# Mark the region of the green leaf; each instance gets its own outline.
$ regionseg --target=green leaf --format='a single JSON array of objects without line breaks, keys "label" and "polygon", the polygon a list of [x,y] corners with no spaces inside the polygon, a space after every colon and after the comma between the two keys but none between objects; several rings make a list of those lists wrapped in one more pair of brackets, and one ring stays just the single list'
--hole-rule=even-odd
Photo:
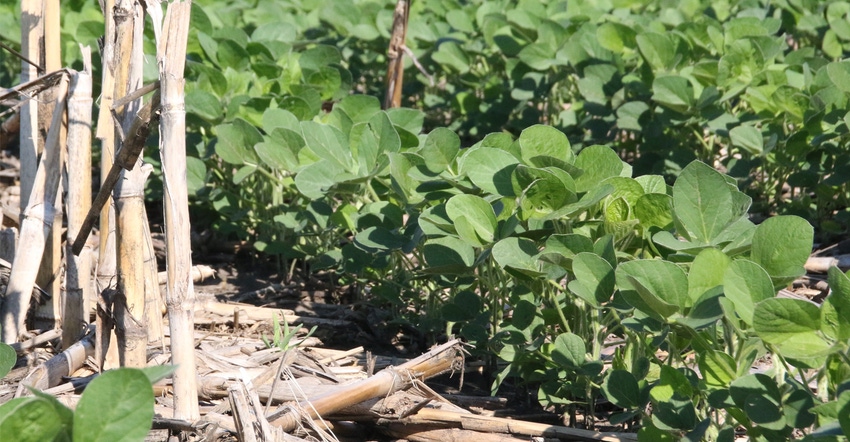
[{"label": "green leaf", "polygon": [[668,195],[668,187],[663,177],[658,175],[643,175],[634,179],[643,187],[645,194],[657,194]]},{"label": "green leaf", "polygon": [[218,43],[209,35],[203,32],[198,32],[197,34],[198,42],[202,48],[207,57],[216,64],[218,64],[216,59],[217,47]]},{"label": "green leaf", "polygon": [[835,327],[837,331],[837,339],[843,341],[850,339],[850,306],[850,277],[837,267],[833,266],[828,269],[828,281],[831,292],[826,299],[826,303],[830,305],[836,313],[836,322]]},{"label": "green leaf", "polygon": [[682,440],[669,432],[655,426],[651,420],[648,422],[643,423],[638,433],[638,441],[667,442],[674,442]]},{"label": "green leaf", "polygon": [[302,52],[298,61],[303,70],[318,70],[323,67],[334,64],[338,64],[342,61],[342,57],[338,48],[334,46],[324,45],[317,45]]},{"label": "green leaf", "polygon": [[686,238],[699,244],[710,244],[732,222],[741,217],[733,203],[732,191],[723,176],[712,168],[701,162],[695,161],[685,167],[673,186],[673,206],[675,219],[681,227],[678,233]]},{"label": "green leaf", "polygon": [[560,169],[553,168],[543,169],[531,168],[521,164],[514,169],[512,176],[512,183],[515,194],[521,195],[520,202],[523,220],[530,218],[543,218],[568,203],[575,201],[574,184],[571,177]]},{"label": "green leaf", "polygon": [[155,384],[161,380],[165,379],[172,375],[176,370],[176,365],[158,365],[154,366],[149,366],[140,369],[146,376],[151,384]]},{"label": "green leaf", "polygon": [[620,159],[616,152],[608,146],[600,145],[593,145],[585,148],[579,153],[575,161],[575,166],[582,170],[582,174],[575,178],[576,187],[576,191],[580,193],[586,192],[599,185],[600,182],[612,177],[618,177],[624,168],[624,164]]},{"label": "green leaf", "polygon": [[522,131],[518,140],[523,161],[528,165],[539,167],[544,167],[553,165],[553,160],[558,163],[563,164],[572,164],[575,160],[575,155],[572,150],[569,141],[564,133],[554,127],[542,125],[534,125]]},{"label": "green leaf", "polygon": [[843,1],[831,2],[826,9],[826,18],[830,28],[832,30],[843,40],[850,40],[850,24],[848,24],[848,19],[850,19],[850,4]]},{"label": "green leaf", "polygon": [[810,255],[814,236],[813,227],[805,219],[795,216],[776,216],[768,219],[756,227],[752,242],[751,259],[763,267],[771,277],[775,287],[779,288],[788,284],[805,273],[804,265]]},{"label": "green leaf", "polygon": [[672,197],[664,194],[656,193],[647,193],[639,197],[636,202],[634,208],[634,217],[638,219],[643,228],[658,227],[662,229],[667,229],[671,227],[673,223],[672,201]]},{"label": "green leaf", "polygon": [[[594,253],[580,252],[572,259],[572,270],[576,278],[568,283],[568,288],[575,294],[596,308],[609,301],[614,291],[616,282],[614,270],[606,260]],[[547,240],[547,250],[549,244]]]},{"label": "green leaf", "polygon": [[448,216],[445,210],[445,204],[438,204],[422,211],[418,219],[418,223],[423,232],[430,238],[433,237],[456,233],[452,220]]},{"label": "green leaf", "polygon": [[538,252],[537,247],[533,241],[527,239],[514,237],[510,237],[501,240],[494,245],[492,249],[492,255],[494,259],[500,266],[513,275],[524,279],[535,278],[545,275],[540,270],[537,257]]},{"label": "green leaf", "polygon": [[386,154],[390,163],[390,175],[392,179],[392,185],[393,189],[402,199],[408,203],[416,203],[422,201],[423,197],[415,190],[420,183],[410,175],[410,171],[414,168],[414,164],[410,159],[417,159],[424,164],[424,161],[419,156],[412,154],[403,154],[390,152]]},{"label": "green leaf", "polygon": [[219,40],[216,51],[216,58],[222,68],[231,68],[237,71],[242,71],[248,68],[250,60],[250,55],[244,47],[235,41],[229,39]]},{"label": "green leaf", "polygon": [[606,179],[603,183],[614,187],[614,191],[609,194],[606,198],[606,202],[607,202],[621,198],[626,202],[627,202],[630,209],[635,205],[637,201],[644,193],[643,187],[635,180],[631,178],[619,176]]},{"label": "green leaf", "polygon": [[[187,61],[187,68],[196,73],[199,77],[197,83],[197,87],[209,88],[220,97],[225,95],[228,91],[228,83],[222,72],[218,69],[211,66],[196,62],[191,61]],[[201,35],[199,32],[199,39]]]},{"label": "green leaf", "polygon": [[428,134],[422,147],[418,153],[424,158],[426,166],[430,172],[437,174],[447,170],[454,161],[460,150],[460,138],[453,131],[443,128],[437,128]]},{"label": "green leaf", "polygon": [[552,360],[557,364],[561,365],[566,368],[571,370],[575,370],[582,366],[586,359],[586,351],[584,339],[575,334],[567,332],[558,335],[554,340],[552,352]]},{"label": "green leaf", "polygon": [[700,330],[713,325],[724,316],[724,311],[720,303],[722,296],[722,286],[717,286],[705,292],[695,301],[693,307],[689,309],[686,316],[672,318],[672,322],[683,325],[695,330]]},{"label": "green leaf", "polygon": [[393,124],[398,128],[400,128],[406,131],[412,135],[420,133],[424,123],[424,113],[418,109],[402,108],[393,108],[385,110]]},{"label": "green leaf", "polygon": [[197,4],[193,2],[191,9],[190,18],[193,28],[205,33],[210,34],[213,30],[211,22],[208,16],[204,10]]},{"label": "green leaf", "polygon": [[299,192],[311,199],[319,199],[325,196],[325,195],[331,187],[338,183],[337,177],[344,172],[337,163],[326,160],[321,160],[308,166],[299,172],[295,178],[295,185]]},{"label": "green leaf", "polygon": [[14,366],[17,360],[17,356],[15,350],[9,345],[4,343],[0,343],[0,378],[5,377],[11,370]]},{"label": "green leaf", "polygon": [[377,113],[381,111],[380,101],[375,97],[367,95],[348,95],[339,102],[335,104],[334,109],[338,109],[345,113],[350,118],[353,123],[367,123]]},{"label": "green leaf", "polygon": [[465,273],[473,266],[475,255],[473,247],[458,238],[448,236],[439,238],[429,239],[422,248],[422,252],[429,269],[443,273]]},{"label": "green leaf", "polygon": [[753,328],[762,340],[776,346],[785,357],[799,359],[815,358],[823,355],[829,350],[830,346],[823,338],[820,333],[820,313],[818,306],[807,301],[785,298],[770,298],[756,304],[753,316]]},{"label": "green leaf", "polygon": [[775,297],[775,291],[769,276],[765,270],[755,262],[743,259],[732,261],[726,269],[723,276],[723,283],[726,297],[730,299],[735,307],[735,313],[746,323],[752,326],[754,307],[759,301]]},{"label": "green leaf", "polygon": [[636,38],[636,33],[633,28],[619,23],[607,22],[602,24],[597,28],[596,33],[597,38],[601,46],[613,52],[622,53],[627,48],[633,48],[637,45]]},{"label": "green leaf", "polygon": [[381,226],[372,226],[356,234],[354,238],[354,242],[356,246],[370,253],[379,253],[392,251],[401,249],[408,241],[406,238],[398,233]]},{"label": "green leaf", "polygon": [[524,46],[517,55],[520,60],[536,71],[545,71],[557,63],[555,56],[555,52],[551,45],[543,43],[534,43]]},{"label": "green leaf", "polygon": [[154,411],[154,398],[152,386],[146,375],[141,370],[124,368],[105,372],[99,376],[88,385],[74,413],[74,441],[102,441],[107,442],[143,440],[150,429]]},{"label": "green leaf", "polygon": [[602,390],[608,400],[614,404],[627,410],[639,408],[643,405],[640,399],[640,388],[634,375],[627,371],[619,369],[614,369],[609,372],[602,384]]},{"label": "green leaf", "polygon": [[351,151],[348,146],[348,142],[345,135],[337,128],[327,125],[321,124],[311,121],[302,121],[301,125],[306,146],[309,149],[319,157],[326,161],[335,163],[342,169],[353,173],[355,169],[355,161],[352,157]]},{"label": "green leaf", "polygon": [[711,349],[699,352],[699,367],[708,388],[727,388],[732,381],[737,378],[737,365],[734,359],[729,355],[723,352]]},{"label": "green leaf", "polygon": [[695,374],[687,368],[675,368],[669,365],[665,364],[660,366],[660,371],[659,378],[655,385],[650,392],[650,397],[655,401],[666,401],[676,396],[687,398],[694,396],[696,384],[690,381],[695,378]]},{"label": "green leaf", "polygon": [[216,153],[225,161],[231,164],[237,165],[250,164],[258,164],[258,159],[254,151],[254,145],[263,141],[263,137],[255,127],[244,120],[237,118],[231,123],[215,126],[215,132],[219,138],[215,148]]},{"label": "green leaf", "polygon": [[697,255],[691,265],[688,275],[688,295],[692,301],[695,301],[708,291],[724,284],[724,274],[731,261],[724,253],[714,248],[710,248],[702,251]]},{"label": "green leaf", "polygon": [[512,155],[504,150],[485,147],[477,147],[469,150],[463,157],[460,165],[461,173],[466,175],[473,183],[487,193],[505,196],[515,196],[513,189],[511,178],[514,169],[519,161]]},{"label": "green leaf", "polygon": [[240,167],[232,177],[232,182],[237,185],[242,183],[246,179],[254,173],[258,168],[258,166],[254,164],[251,164]]},{"label": "green leaf", "polygon": [[268,134],[272,134],[275,129],[281,128],[296,132],[300,135],[301,129],[300,124],[296,116],[292,113],[284,109],[276,108],[269,108],[263,113],[262,120],[262,129]]},{"label": "green leaf", "polygon": [[285,128],[276,128],[267,141],[255,145],[254,148],[262,163],[273,169],[284,171],[295,172],[300,166],[305,165],[299,159],[298,153],[303,148],[305,144],[304,140],[299,133]]},{"label": "green leaf", "polygon": [[391,152],[397,152],[400,148],[401,143],[397,132],[385,113],[380,112],[373,115],[369,123],[357,123],[352,127],[349,135],[351,152],[358,166],[357,175],[361,177],[371,176],[381,173],[388,164],[388,159],[384,154]]},{"label": "green leaf", "polygon": [[73,424],[74,412],[62,403],[55,397],[51,395],[32,388],[30,388],[30,393],[35,396],[45,400],[52,405],[58,417],[58,421],[62,424],[63,430],[60,438],[66,437],[70,440]]},{"label": "green leaf", "polygon": [[796,389],[786,398],[782,402],[783,409],[787,425],[793,428],[803,428],[811,426],[816,421],[816,415],[811,411],[814,406],[813,395],[809,392],[802,389]]},{"label": "green leaf", "polygon": [[286,110],[295,115],[298,120],[307,120],[313,117],[315,113],[311,107],[310,103],[305,99],[297,96],[286,96],[279,103],[281,109]]},{"label": "green leaf", "polygon": [[831,63],[826,66],[826,71],[829,78],[835,86],[845,93],[850,93],[850,62],[844,61],[840,62],[835,62]]},{"label": "green leaf", "polygon": [[260,25],[256,28],[251,35],[252,41],[260,42],[261,41],[269,41],[292,42],[296,40],[296,33],[294,27],[284,22],[271,22]]},{"label": "green leaf", "polygon": [[456,9],[451,9],[445,13],[445,18],[449,25],[458,30],[470,34],[475,32],[472,23],[472,18],[469,14],[470,10]]},{"label": "green leaf", "polygon": [[652,399],[653,412],[652,415],[652,423],[659,428],[670,431],[675,430],[692,430],[697,423],[696,410],[691,399],[680,394],[676,393],[669,397],[665,397],[662,399],[656,398],[656,391],[662,387],[656,386],[649,392]]},{"label": "green leaf", "polygon": [[[64,424],[61,415],[52,402],[42,397],[36,397],[19,398],[8,402],[0,407],[0,433],[6,437],[13,437],[15,441],[30,442],[38,442],[58,440],[70,440],[68,433],[69,429]],[[143,440],[143,436],[137,440]],[[153,408],[151,402],[151,413]]]},{"label": "green leaf", "polygon": [[619,265],[616,270],[616,278],[621,291],[625,290],[636,292],[642,301],[653,310],[643,313],[659,315],[666,318],[681,310],[690,306],[692,302],[688,297],[688,282],[687,277],[683,270],[677,265],[667,261],[657,260],[635,260]]},{"label": "green leaf", "polygon": [[632,101],[624,104],[617,109],[617,126],[621,129],[625,130],[640,131],[644,131],[644,125],[641,121],[643,117],[650,109],[648,104],[642,101]]},{"label": "green leaf", "polygon": [[778,430],[783,429],[785,422],[780,406],[782,397],[779,389],[774,380],[766,375],[759,373],[742,376],[731,383],[729,391],[734,404],[745,411],[747,417],[766,429]]},{"label": "green leaf", "polygon": [[655,32],[644,32],[636,36],[636,42],[641,54],[648,64],[655,70],[665,70],[671,67],[676,60],[677,54],[676,48],[671,38],[666,35]]},{"label": "green leaf", "polygon": [[193,113],[208,121],[216,121],[220,120],[223,114],[223,109],[218,98],[208,92],[199,89],[195,89],[187,93],[185,97],[186,108],[187,112]]},{"label": "green leaf", "polygon": [[467,223],[471,226],[475,237],[471,237],[461,234],[462,238],[468,241],[475,246],[479,246],[485,244],[490,243],[494,240],[497,223],[492,206],[487,201],[480,197],[472,195],[462,194],[451,197],[446,204],[446,212],[451,219],[456,223],[456,227],[460,229],[460,225]]},{"label": "green leaf", "polygon": [[686,112],[693,107],[695,99],[693,87],[689,81],[683,77],[675,75],[666,75],[668,76],[656,77],[652,84],[652,100],[678,112]]},{"label": "green leaf", "polygon": [[850,390],[845,390],[839,395],[836,406],[838,413],[838,421],[844,434],[845,435],[850,434]]},{"label": "green leaf", "polygon": [[454,297],[451,302],[444,304],[441,310],[444,319],[448,321],[457,322],[474,320],[481,312],[483,308],[483,304],[480,296],[472,291],[466,290],[457,293]]},{"label": "green leaf", "polygon": [[357,229],[364,229],[374,226],[382,226],[389,230],[394,230],[399,229],[403,226],[404,220],[404,212],[400,207],[387,201],[379,201],[366,204],[360,208],[358,217],[356,223]]},{"label": "green leaf", "polygon": [[603,184],[595,187],[588,192],[578,201],[553,212],[544,218],[547,220],[557,219],[562,217],[571,216],[595,206],[600,202],[607,197],[614,191],[614,187],[609,184]]},{"label": "green leaf", "polygon": [[553,234],[546,239],[545,246],[541,254],[541,258],[548,262],[552,262],[561,266],[568,270],[572,270],[572,261],[577,254],[584,252],[594,252],[593,243],[587,236],[579,234]]},{"label": "green leaf", "polygon": [[462,74],[469,71],[469,57],[459,45],[452,41],[446,41],[439,45],[437,51],[433,53],[432,57],[434,61],[446,67],[449,67]]},{"label": "green leaf", "polygon": [[763,428],[778,431],[785,428],[785,418],[779,405],[764,396],[756,395],[750,395],[745,399],[744,410],[752,422]]},{"label": "green leaf", "polygon": [[756,127],[743,125],[731,129],[729,133],[733,145],[742,149],[752,155],[761,155],[764,148],[764,140],[762,134]]}]

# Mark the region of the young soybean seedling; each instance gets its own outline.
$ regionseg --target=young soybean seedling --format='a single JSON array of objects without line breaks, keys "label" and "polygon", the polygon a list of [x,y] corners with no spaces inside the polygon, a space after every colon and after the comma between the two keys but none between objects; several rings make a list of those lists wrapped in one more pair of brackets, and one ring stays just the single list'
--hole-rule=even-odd
[{"label": "young soybean seedling", "polygon": [[[273,334],[272,339],[270,342],[264,334],[261,338],[268,348],[277,347],[282,351],[297,347],[300,343],[291,347],[288,345],[297,332],[301,327],[301,325],[296,325],[290,330],[287,322],[284,320],[282,329],[277,316],[273,317]],[[317,327],[313,326],[304,338],[305,339],[309,337],[315,332]]]},{"label": "young soybean seedling", "polygon": [[[268,348],[275,346],[279,348],[282,352],[286,352],[291,349],[295,348],[316,331],[317,326],[313,326],[301,342],[291,347],[288,345],[302,325],[295,325],[291,331],[287,323],[284,319],[282,330],[277,316],[273,316],[273,334],[272,341],[269,341],[264,334],[261,338]],[[286,357],[281,357],[278,373],[272,384],[272,390],[273,392],[284,368]],[[271,395],[266,403],[265,412],[268,413],[272,402]]]}]

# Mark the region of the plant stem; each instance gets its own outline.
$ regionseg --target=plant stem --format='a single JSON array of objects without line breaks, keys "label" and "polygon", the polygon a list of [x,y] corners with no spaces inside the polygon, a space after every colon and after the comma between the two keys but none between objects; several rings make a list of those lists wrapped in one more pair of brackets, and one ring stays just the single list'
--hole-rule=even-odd
[{"label": "plant stem", "polygon": [[565,332],[571,332],[571,328],[567,319],[561,307],[557,298],[556,290],[560,290],[561,288],[559,284],[552,280],[547,280],[550,286],[550,287],[546,292],[549,296],[554,308],[557,312],[561,322],[561,326]]}]

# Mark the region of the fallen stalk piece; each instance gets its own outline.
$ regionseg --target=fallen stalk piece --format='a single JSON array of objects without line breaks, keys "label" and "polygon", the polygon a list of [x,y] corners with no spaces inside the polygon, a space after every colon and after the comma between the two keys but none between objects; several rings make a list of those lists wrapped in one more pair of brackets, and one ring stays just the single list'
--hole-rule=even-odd
[{"label": "fallen stalk piece", "polygon": [[364,380],[340,386],[334,391],[300,401],[294,405],[286,406],[267,417],[272,424],[281,427],[286,433],[294,430],[304,418],[313,419],[332,414],[338,411],[373,398],[384,397],[411,386],[415,380],[424,380],[454,370],[462,369],[463,354],[462,345],[458,340],[452,340],[435,348],[428,352],[397,367],[389,367]]},{"label": "fallen stalk piece", "polygon": [[241,321],[265,321],[282,320],[291,325],[300,324],[307,326],[317,325],[343,327],[350,326],[352,322],[345,320],[303,316],[295,315],[295,311],[273,308],[258,307],[246,304],[232,303],[227,304],[208,299],[203,299],[195,304],[195,312],[199,314],[213,314],[232,318],[234,314],[238,314]]},{"label": "fallen stalk piece", "polygon": [[843,271],[850,269],[850,255],[847,254],[834,257],[809,257],[804,266],[807,271],[817,273],[827,273],[830,267],[835,266],[839,267]]},{"label": "fallen stalk piece", "polygon": [[94,326],[91,325],[86,335],[79,341],[75,343],[62,352],[54,356],[37,367],[25,378],[20,382],[18,391],[16,397],[21,396],[24,392],[24,387],[31,387],[40,390],[44,390],[53,387],[62,383],[62,379],[72,374],[78,369],[82,367],[86,359],[94,355]]},{"label": "fallen stalk piece", "polygon": [[23,95],[29,98],[38,94],[43,91],[55,86],[60,80],[69,74],[69,70],[65,69],[61,69],[46,74],[35,79],[18,85],[12,88],[6,89],[0,88],[0,105],[5,106],[14,106],[16,103],[16,99],[19,95]]},{"label": "fallen stalk piece", "polygon": [[411,425],[398,422],[394,422],[383,427],[382,432],[392,437],[407,440],[414,442],[443,442],[447,441],[456,442],[524,442],[530,439],[526,437],[516,437],[509,435],[498,433],[489,433],[453,428],[424,428],[419,425]]},{"label": "fallen stalk piece", "polygon": [[435,424],[445,429],[449,427],[491,433],[511,434],[517,436],[554,438],[562,440],[577,441],[603,441],[610,442],[637,441],[637,435],[629,433],[606,433],[589,430],[544,424],[504,418],[492,417],[428,408],[423,408],[415,414],[402,419],[379,419],[376,425],[387,426],[395,431],[400,431],[403,424],[406,428],[419,426],[424,430],[434,429]]}]

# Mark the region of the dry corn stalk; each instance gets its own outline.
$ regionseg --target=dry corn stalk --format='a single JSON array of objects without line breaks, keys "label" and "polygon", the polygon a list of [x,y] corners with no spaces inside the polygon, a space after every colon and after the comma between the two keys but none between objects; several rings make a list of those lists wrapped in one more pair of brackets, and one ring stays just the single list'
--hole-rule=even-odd
[{"label": "dry corn stalk", "polygon": [[[64,193],[64,183],[60,181],[54,205],[56,211],[55,218],[61,222],[54,223],[46,241],[36,282],[50,296],[50,302],[45,303],[38,307],[35,317],[39,324],[46,322],[50,325],[56,327],[61,326],[62,297],[60,295],[61,290],[62,248],[63,207],[61,200]],[[42,0],[44,30],[43,31],[43,66],[48,73],[62,69],[60,32],[61,28],[60,19],[60,0]],[[42,100],[40,104],[39,115],[39,133],[43,138],[52,125],[52,111],[51,104]],[[65,163],[67,130],[66,121],[60,128],[59,138],[61,162]]]},{"label": "dry corn stalk", "polygon": [[[139,158],[131,158],[121,172],[113,193],[116,211],[116,247],[118,262],[117,266],[119,290],[113,301],[113,311],[119,358],[122,366],[143,367],[146,363],[148,320],[146,316],[146,296],[144,259],[145,235],[144,185],[151,168],[143,168]],[[142,38],[144,19],[142,8],[136,0],[118,0],[113,10],[116,27],[117,55],[122,59],[115,65],[114,78],[114,97],[124,97],[142,86],[143,51]],[[147,128],[155,109],[155,98],[142,108],[140,97],[127,102],[123,107],[120,131],[127,136],[116,138],[116,146],[120,145],[113,170],[117,167],[118,159],[123,153],[135,150],[136,144],[144,145],[147,135],[146,129],[137,137],[138,125]],[[158,296],[158,291],[151,295]]]},{"label": "dry corn stalk", "polygon": [[61,173],[60,132],[65,109],[68,86],[67,77],[63,77],[57,88],[53,120],[47,137],[45,149],[38,168],[27,208],[24,213],[19,242],[28,246],[19,248],[15,256],[5,299],[0,312],[2,319],[2,341],[10,344],[16,341],[20,332],[24,325],[25,316],[47,238],[53,225],[55,213],[54,202],[56,201]]},{"label": "dry corn stalk", "polygon": [[172,360],[177,366],[174,376],[175,402],[175,418],[193,420],[199,417],[194,348],[194,309],[195,297],[191,276],[191,249],[186,168],[184,73],[191,5],[191,0],[177,0],[168,3],[165,19],[161,20],[160,1],[150,0],[146,3],[154,25],[154,32],[157,39],[157,57],[161,87],[162,112],[160,126],[160,151],[162,162],[164,193],[163,199],[166,229],[167,270],[166,301],[171,337]]},{"label": "dry corn stalk", "polygon": [[341,386],[334,391],[300,401],[294,406],[287,406],[279,413],[274,413],[269,418],[273,425],[279,426],[288,432],[296,428],[303,418],[313,419],[332,414],[343,409],[376,397],[383,397],[408,387],[416,380],[423,380],[453,370],[458,370],[462,367],[463,353],[460,341],[452,340],[435,348],[428,352],[397,367],[389,367],[364,380]]},{"label": "dry corn stalk", "polygon": [[[67,167],[68,179],[68,216],[68,238],[75,238],[91,203],[91,124],[92,96],[91,51],[89,47],[81,47],[86,70],[74,74],[71,79],[70,95],[68,103],[68,163]],[[91,247],[78,256],[66,251],[66,287],[62,311],[63,327],[62,347],[67,348],[79,339],[88,320],[88,310],[85,304],[85,299],[90,299],[91,277]]]},{"label": "dry corn stalk", "polygon": [[393,27],[388,52],[388,67],[386,77],[386,83],[387,89],[384,104],[385,109],[400,107],[404,68],[403,63],[404,48],[408,23],[410,0],[398,0],[394,12]]},{"label": "dry corn stalk", "polygon": [[[22,212],[26,209],[35,179],[36,172],[38,165],[39,144],[38,121],[38,105],[36,101],[30,100],[25,100],[21,107],[20,130],[20,208]],[[32,64],[43,66],[41,55],[41,42],[43,34],[43,5],[41,0],[21,0],[21,53],[28,61],[22,61],[21,83],[29,83],[38,76],[38,68]]]}]

